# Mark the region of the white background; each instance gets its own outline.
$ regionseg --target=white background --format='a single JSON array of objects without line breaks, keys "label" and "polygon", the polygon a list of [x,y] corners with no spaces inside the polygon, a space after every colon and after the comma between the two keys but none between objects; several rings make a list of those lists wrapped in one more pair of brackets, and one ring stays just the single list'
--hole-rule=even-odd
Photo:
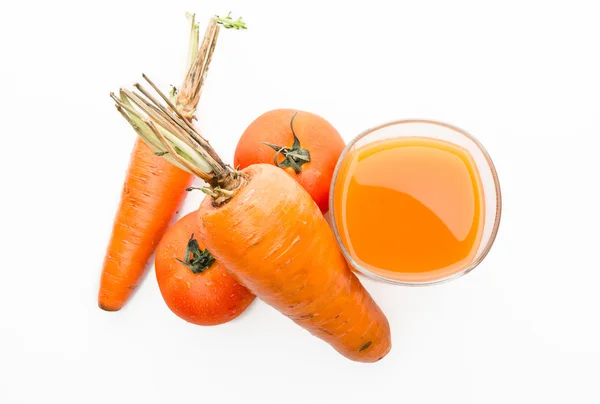
[{"label": "white background", "polygon": [[[598,58],[600,31],[596,1],[356,1],[210,1],[91,1],[4,1],[0,7],[1,154],[0,265],[0,403],[193,403],[600,403],[600,315],[599,214],[600,62]],[[330,120],[348,140],[366,128],[392,119],[427,118],[450,122],[478,136],[493,157],[502,181],[504,213],[497,242],[482,266],[462,279],[430,288],[407,288],[363,281],[391,321],[393,352],[378,364],[352,363],[266,305],[257,301],[240,319],[212,329],[192,326],[174,316],[163,303],[152,270],[124,311],[106,314],[95,306],[100,270],[134,135],[115,109],[107,94],[134,83],[144,71],[165,87],[181,82],[188,32],[184,11],[197,11],[202,24],[213,14],[232,10],[244,16],[250,28],[247,32],[222,31],[199,109],[199,126],[228,161],[238,137],[249,122],[269,108],[286,107],[310,110]],[[182,213],[195,209],[200,198],[197,194],[186,201]]]}]

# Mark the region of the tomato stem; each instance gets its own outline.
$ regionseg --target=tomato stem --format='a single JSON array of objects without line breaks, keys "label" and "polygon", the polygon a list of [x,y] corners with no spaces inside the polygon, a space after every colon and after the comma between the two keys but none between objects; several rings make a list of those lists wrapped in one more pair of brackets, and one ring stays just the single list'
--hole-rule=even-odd
[{"label": "tomato stem", "polygon": [[[293,136],[293,143],[291,147],[280,146],[265,142],[262,143],[276,151],[274,158],[274,164],[281,168],[292,167],[297,175],[302,171],[302,165],[311,161],[310,157],[310,153],[308,150],[301,147],[300,142],[294,131],[293,124],[295,118],[298,112],[295,112],[290,121],[290,126]],[[279,163],[278,158],[280,154],[285,158]]]},{"label": "tomato stem", "polygon": [[200,249],[197,241],[192,233],[187,245],[184,260],[177,258],[176,259],[195,274],[201,273],[207,270],[214,263],[215,259],[207,249],[203,250]]}]

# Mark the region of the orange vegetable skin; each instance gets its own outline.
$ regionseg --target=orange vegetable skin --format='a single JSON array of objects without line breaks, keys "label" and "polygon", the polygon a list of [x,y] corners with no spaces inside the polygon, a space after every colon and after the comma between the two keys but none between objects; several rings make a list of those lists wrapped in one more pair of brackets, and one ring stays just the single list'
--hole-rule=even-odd
[{"label": "orange vegetable skin", "polygon": [[322,214],[307,192],[291,177],[273,165],[257,164],[243,170],[251,179],[231,200],[219,207],[214,206],[210,197],[205,198],[198,212],[199,233],[206,246],[250,291],[316,336],[327,342],[349,359],[362,362],[374,362],[385,356],[391,348],[390,328],[387,319],[357,278],[349,269],[340,251],[333,234]]},{"label": "orange vegetable skin", "polygon": [[[293,145],[294,138],[293,133],[295,133],[302,149],[306,149],[310,154],[310,161],[301,165],[301,172],[297,174],[291,166],[283,169],[295,178],[311,196],[324,214],[329,210],[328,201],[331,181],[336,164],[345,146],[344,142],[338,131],[325,119],[317,115],[308,112],[291,109],[275,109],[267,112],[258,117],[250,124],[242,135],[237,145],[234,157],[234,166],[242,169],[254,164],[264,163],[273,165],[276,151],[263,143],[267,142],[275,145],[289,147]],[[278,158],[278,164],[285,159],[281,153]],[[292,125],[294,130],[292,134]]]},{"label": "orange vegetable skin", "polygon": [[143,274],[150,258],[185,196],[185,189],[194,180],[192,175],[176,167],[163,158],[154,155],[150,148],[138,137],[133,150],[111,236],[105,257],[100,283],[98,298],[98,304],[101,309],[109,311],[116,311],[121,309],[135,289]]},{"label": "orange vegetable skin", "polygon": [[[155,263],[157,281],[164,300],[173,313],[190,323],[206,326],[218,325],[232,320],[245,311],[255,298],[248,290],[237,282],[233,278],[219,261],[215,260],[210,267],[199,273],[195,273],[176,259],[185,260],[186,248],[192,233],[197,242],[197,212],[191,212],[172,225],[162,239],[157,249]],[[204,250],[204,246],[199,242],[199,249]]]}]

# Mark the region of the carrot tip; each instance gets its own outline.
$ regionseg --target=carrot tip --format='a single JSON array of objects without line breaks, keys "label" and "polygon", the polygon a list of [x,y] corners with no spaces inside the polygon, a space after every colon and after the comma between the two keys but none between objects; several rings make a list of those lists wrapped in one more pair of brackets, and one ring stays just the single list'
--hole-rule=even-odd
[{"label": "carrot tip", "polygon": [[109,312],[113,312],[118,311],[123,307],[113,307],[105,305],[101,302],[98,302],[98,307],[103,310]]}]

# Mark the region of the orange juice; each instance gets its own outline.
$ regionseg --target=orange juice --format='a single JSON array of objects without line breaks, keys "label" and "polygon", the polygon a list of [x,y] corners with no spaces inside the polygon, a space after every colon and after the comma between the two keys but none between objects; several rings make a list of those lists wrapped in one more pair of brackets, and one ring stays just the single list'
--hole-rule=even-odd
[{"label": "orange juice", "polygon": [[480,243],[484,222],[484,199],[481,181],[476,164],[467,150],[452,143],[430,138],[410,137],[404,138],[384,139],[349,151],[339,169],[333,196],[333,212],[341,240],[350,257],[360,266],[377,275],[405,282],[426,282],[444,278],[464,269],[474,258]]}]

